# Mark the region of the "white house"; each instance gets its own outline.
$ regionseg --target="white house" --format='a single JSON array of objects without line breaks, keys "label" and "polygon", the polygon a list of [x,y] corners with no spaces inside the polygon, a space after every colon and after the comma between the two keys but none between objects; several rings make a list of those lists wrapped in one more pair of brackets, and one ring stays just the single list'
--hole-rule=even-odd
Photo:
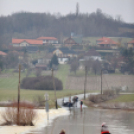
[{"label": "white house", "polygon": [[84,60],[89,60],[91,58],[94,60],[102,61],[101,55],[95,50],[90,50],[84,54]]},{"label": "white house", "polygon": [[66,64],[69,60],[69,58],[67,57],[58,57],[58,60],[59,64]]},{"label": "white house", "polygon": [[43,42],[43,44],[58,44],[58,39],[54,37],[40,37],[36,39],[38,40],[42,40]]}]

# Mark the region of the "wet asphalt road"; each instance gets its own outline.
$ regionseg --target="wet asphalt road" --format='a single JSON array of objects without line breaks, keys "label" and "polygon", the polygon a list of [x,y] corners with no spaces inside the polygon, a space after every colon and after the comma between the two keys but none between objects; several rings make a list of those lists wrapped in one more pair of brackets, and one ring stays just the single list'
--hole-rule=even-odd
[{"label": "wet asphalt road", "polygon": [[[102,122],[106,122],[106,123],[108,126],[109,130],[111,133],[112,134],[134,134],[134,112],[118,110],[109,110],[101,109],[89,108],[85,106],[84,105],[82,110],[81,111],[79,101],[77,104],[77,107],[72,107],[70,110],[70,115],[59,117],[54,120],[53,123],[49,123],[47,127],[43,128],[42,129],[42,130],[37,132],[31,133],[29,134],[59,134],[62,129],[66,130],[66,134],[100,134],[101,126]],[[62,99],[58,99],[58,104],[61,105],[62,103]],[[82,97],[83,99],[83,95],[78,95],[80,101],[81,99]],[[68,110],[70,109],[67,107],[63,107]]]},{"label": "wet asphalt road", "polygon": [[41,134],[59,134],[59,133],[63,128],[66,132],[66,134],[100,134],[101,126],[102,122],[106,122],[108,126],[111,133],[114,134],[134,134],[134,112],[130,112],[114,110],[95,109],[93,108],[84,108],[82,111],[78,108],[71,108],[70,115],[66,116],[60,117],[54,120],[54,122],[45,128],[43,129]]}]

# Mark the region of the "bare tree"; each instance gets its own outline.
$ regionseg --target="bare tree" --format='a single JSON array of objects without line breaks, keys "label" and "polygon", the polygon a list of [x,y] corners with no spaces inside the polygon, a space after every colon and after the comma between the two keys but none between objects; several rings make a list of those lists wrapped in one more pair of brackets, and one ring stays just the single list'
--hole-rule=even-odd
[{"label": "bare tree", "polygon": [[76,76],[76,72],[79,66],[79,64],[78,60],[75,61],[70,64],[70,71],[73,71],[75,74]]},{"label": "bare tree", "polygon": [[41,76],[42,70],[43,69],[37,69],[35,72],[35,75],[38,76],[36,77]]},{"label": "bare tree", "polygon": [[96,60],[97,61],[93,61],[92,68],[92,69],[95,74],[95,75],[101,71],[101,65],[100,61]]},{"label": "bare tree", "polygon": [[80,15],[79,14],[79,3],[77,1],[76,8],[76,16]]},{"label": "bare tree", "polygon": [[87,75],[88,73],[92,67],[93,63],[93,59],[91,58],[89,58],[89,60],[84,61],[84,67],[88,68],[87,69]]}]

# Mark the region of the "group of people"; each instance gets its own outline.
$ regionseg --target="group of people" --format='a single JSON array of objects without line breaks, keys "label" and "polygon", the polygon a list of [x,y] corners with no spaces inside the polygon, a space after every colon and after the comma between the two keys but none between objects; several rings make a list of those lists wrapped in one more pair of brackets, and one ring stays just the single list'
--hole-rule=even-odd
[{"label": "group of people", "polygon": [[[101,134],[110,134],[108,128],[108,127],[105,122],[103,124],[102,122],[101,130]],[[63,130],[61,130],[60,134],[65,134],[65,131]]]}]

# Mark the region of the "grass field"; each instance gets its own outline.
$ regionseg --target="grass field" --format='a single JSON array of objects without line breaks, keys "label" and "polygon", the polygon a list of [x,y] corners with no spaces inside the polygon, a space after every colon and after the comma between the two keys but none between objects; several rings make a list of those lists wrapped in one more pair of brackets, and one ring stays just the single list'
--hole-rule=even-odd
[{"label": "grass field", "polygon": [[125,94],[121,95],[117,98],[113,100],[109,101],[110,102],[132,102],[133,101],[134,103],[134,94]]},{"label": "grass field", "polygon": [[[4,70],[0,76],[0,101],[3,100],[17,100],[18,86],[18,77],[19,77],[18,73],[12,73],[12,70],[6,70],[5,72]],[[67,65],[60,65],[59,68],[59,70],[54,72],[54,75],[60,79],[63,83],[64,90],[62,91],[57,91],[57,98],[63,97],[65,96],[69,96],[70,94],[74,95],[75,94],[79,94],[83,92],[84,91],[72,90],[65,89],[65,87],[68,75],[69,70],[69,66]],[[47,92],[49,94],[51,101],[54,101],[55,97],[54,95],[54,91],[49,91],[33,90],[28,90],[22,89],[20,90],[21,96],[21,100],[29,100],[31,101],[38,96],[43,96],[44,98],[44,94]],[[21,73],[21,79],[23,79],[26,75],[26,73]],[[49,75],[47,74],[51,75],[51,71],[47,71],[43,74]],[[36,76],[33,74],[31,74],[31,76]]]}]

